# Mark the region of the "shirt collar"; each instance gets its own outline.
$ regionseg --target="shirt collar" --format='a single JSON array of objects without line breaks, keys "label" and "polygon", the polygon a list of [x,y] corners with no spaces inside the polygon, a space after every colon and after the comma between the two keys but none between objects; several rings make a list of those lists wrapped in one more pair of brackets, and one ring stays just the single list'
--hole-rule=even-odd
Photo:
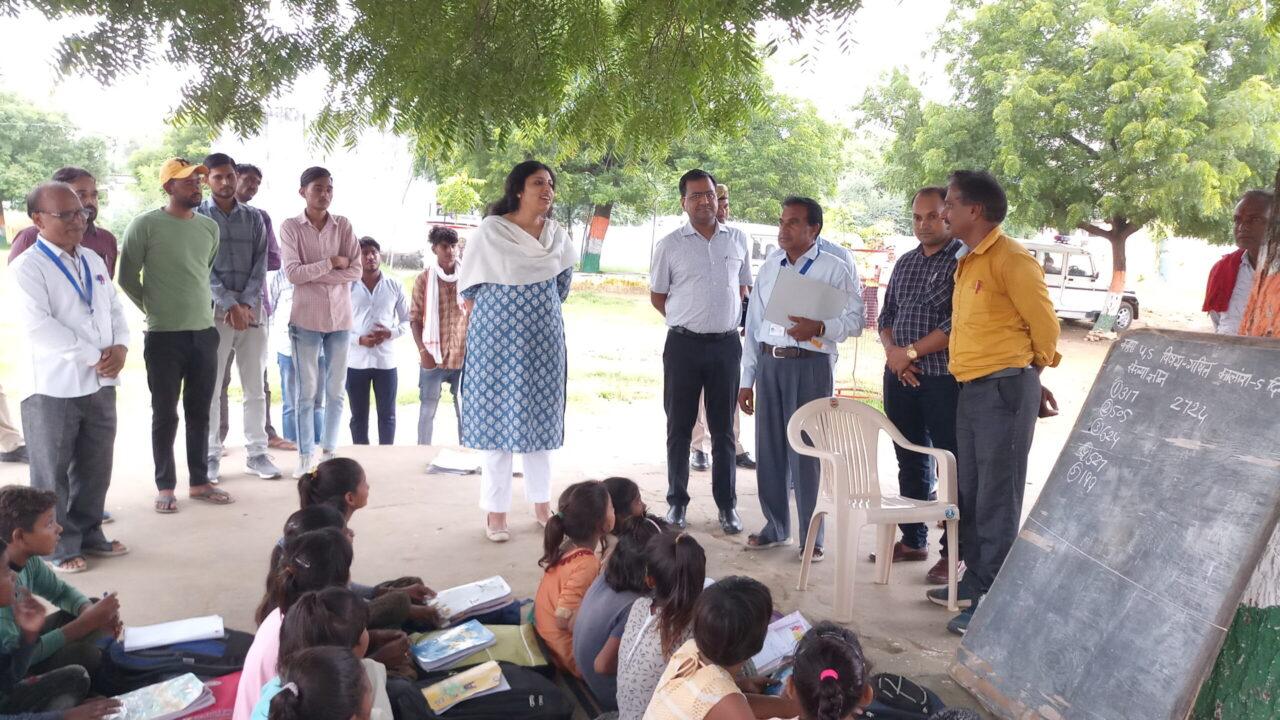
[{"label": "shirt collar", "polygon": [[1248,252],[1245,252],[1241,254],[1240,267],[1249,269],[1251,271],[1255,270],[1253,263],[1250,260]]},{"label": "shirt collar", "polygon": [[[315,229],[306,214],[305,209],[304,211],[294,218],[298,222],[307,227]],[[334,223],[334,215],[330,212],[326,214],[324,226],[317,232],[322,232]]]},{"label": "shirt collar", "polygon": [[[816,259],[821,252],[820,243],[825,242],[821,238],[817,238],[809,250],[808,250],[800,256],[799,260]],[[780,265],[790,264],[785,251],[781,251]]]},{"label": "shirt collar", "polygon": [[961,240],[962,247],[957,251],[956,256],[958,260],[971,254],[983,254],[988,250],[996,243],[1002,234],[1002,227],[998,225],[973,249]]},{"label": "shirt collar", "polygon": [[68,258],[74,261],[78,258],[76,255],[67,252],[58,246],[44,238],[42,234],[37,234],[37,242],[44,245],[48,250],[60,256]]},{"label": "shirt collar", "polygon": [[[686,222],[682,229],[682,235],[687,236],[696,236],[705,240],[706,240],[692,224],[690,220]],[[717,221],[717,229],[713,236],[720,234],[728,230],[727,226]]]},{"label": "shirt collar", "polygon": [[211,213],[215,211],[226,217],[231,217],[241,212],[245,205],[233,197],[233,206],[230,212],[223,212],[220,206],[218,206],[215,199],[211,197],[202,201],[202,206]]}]

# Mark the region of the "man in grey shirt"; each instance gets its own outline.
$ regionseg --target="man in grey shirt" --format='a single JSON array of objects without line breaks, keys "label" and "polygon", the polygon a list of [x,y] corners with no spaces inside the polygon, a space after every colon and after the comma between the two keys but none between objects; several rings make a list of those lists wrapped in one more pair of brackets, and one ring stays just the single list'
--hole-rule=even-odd
[{"label": "man in grey shirt", "polygon": [[664,349],[664,407],[667,416],[668,522],[683,528],[686,524],[690,442],[700,394],[704,397],[706,417],[712,440],[712,485],[722,530],[727,534],[738,534],[743,527],[736,511],[735,443],[732,428],[742,352],[738,334],[742,300],[751,281],[747,242],[741,231],[717,222],[716,180],[708,172],[696,168],[682,175],[679,184],[682,205],[690,222],[660,240],[653,253],[650,276],[651,303],[665,317],[669,331]]},{"label": "man in grey shirt", "polygon": [[[267,342],[267,325],[262,300],[267,268],[267,239],[265,222],[258,210],[238,201],[236,191],[238,177],[234,160],[223,153],[214,153],[205,158],[211,197],[194,210],[213,219],[219,227],[220,240],[210,276],[210,286],[219,341],[216,378],[224,378],[233,353],[239,369],[244,393],[244,428],[247,444],[246,472],[264,479],[278,478],[282,474],[267,455],[266,406],[263,382]],[[210,409],[208,460],[208,478],[211,483],[218,482],[221,467],[222,439],[219,427],[221,404],[215,393]]]}]

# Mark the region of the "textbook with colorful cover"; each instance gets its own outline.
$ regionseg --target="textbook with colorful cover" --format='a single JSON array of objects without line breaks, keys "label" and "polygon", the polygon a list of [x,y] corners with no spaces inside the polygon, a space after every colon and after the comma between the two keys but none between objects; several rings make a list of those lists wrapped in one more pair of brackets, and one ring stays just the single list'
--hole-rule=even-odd
[{"label": "textbook with colorful cover", "polygon": [[783,617],[770,624],[763,648],[752,660],[757,672],[763,675],[768,675],[783,665],[793,654],[800,639],[811,627],[810,623],[797,611]]},{"label": "textbook with colorful cover", "polygon": [[210,706],[215,702],[212,690],[202,681],[193,674],[189,673],[178,677],[118,696],[121,706],[120,710],[109,716],[107,720],[173,720]]},{"label": "textbook with colorful cover", "polygon": [[449,623],[456,624],[470,617],[503,607],[512,601],[512,592],[508,583],[500,576],[494,576],[486,579],[441,591],[429,603],[438,609]]},{"label": "textbook with colorful cover", "polygon": [[416,662],[423,671],[431,671],[451,667],[461,660],[481,650],[497,644],[495,635],[476,620],[471,620],[450,629],[429,633],[413,644],[412,651]]},{"label": "textbook with colorful cover", "polygon": [[462,702],[511,689],[497,662],[488,662],[449,677],[422,690],[424,696],[428,705],[433,712],[440,714]]}]

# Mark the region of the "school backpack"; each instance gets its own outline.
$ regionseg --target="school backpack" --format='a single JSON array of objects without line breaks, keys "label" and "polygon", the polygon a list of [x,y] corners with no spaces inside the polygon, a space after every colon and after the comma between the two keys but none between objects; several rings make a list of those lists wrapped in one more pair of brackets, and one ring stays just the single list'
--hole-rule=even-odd
[{"label": "school backpack", "polygon": [[[442,715],[435,714],[427,705],[422,691],[391,693],[390,684],[388,689],[396,716],[402,720],[557,720],[571,720],[575,708],[566,695],[554,682],[535,670],[505,662],[499,662],[502,672],[511,690],[469,699],[451,707]],[[427,674],[424,679],[414,684],[416,689],[425,688],[451,675],[454,671]]]},{"label": "school backpack", "polygon": [[900,675],[882,673],[873,676],[870,681],[874,691],[873,700],[862,712],[862,718],[878,720],[927,720],[934,714],[946,707],[939,697],[932,691]]},{"label": "school backpack", "polygon": [[113,639],[107,641],[103,648],[101,666],[94,675],[92,684],[93,692],[109,697],[133,691],[189,672],[204,680],[209,680],[242,670],[245,658],[254,638],[253,634],[227,629],[225,639],[196,641],[169,645],[145,650],[125,651],[123,644]]}]

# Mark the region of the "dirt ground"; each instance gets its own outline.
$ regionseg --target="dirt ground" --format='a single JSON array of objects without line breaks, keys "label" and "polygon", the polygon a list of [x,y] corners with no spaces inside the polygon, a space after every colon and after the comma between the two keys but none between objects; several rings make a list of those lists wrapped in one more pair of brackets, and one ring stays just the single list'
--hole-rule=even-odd
[{"label": "dirt ground", "polygon": [[[286,516],[298,506],[292,481],[263,481],[236,474],[243,460],[238,413],[234,411],[222,486],[237,497],[238,503],[223,508],[183,501],[178,515],[160,516],[150,509],[154,492],[149,434],[150,414],[141,363],[141,323],[135,322],[134,350],[120,397],[120,426],[109,508],[117,518],[108,533],[133,548],[128,557],[98,561],[71,581],[87,593],[119,591],[127,624],[144,624],[209,613],[223,614],[229,626],[252,630],[251,613],[261,594],[268,555]],[[367,583],[407,574],[420,575],[437,589],[501,573],[521,596],[533,596],[539,577],[540,532],[518,490],[512,518],[513,541],[499,546],[484,541],[478,507],[478,476],[427,475],[424,471],[436,449],[412,446],[418,406],[399,406],[399,446],[340,449],[366,466],[372,488],[371,503],[351,521],[357,536],[353,578]],[[579,362],[598,367],[626,366],[618,377],[596,369],[587,381],[571,373],[565,447],[554,456],[555,484],[559,488],[575,480],[617,474],[635,478],[654,512],[665,512],[664,423],[659,387],[662,327],[655,317],[630,325],[611,322],[607,313],[567,313],[571,369]],[[931,562],[896,566],[890,586],[871,583],[872,563],[858,561],[854,624],[877,670],[906,674],[937,690],[948,703],[976,707],[976,702],[945,675],[959,640],[945,632],[948,612],[925,601],[923,575]],[[799,609],[813,621],[831,613],[835,566],[830,560],[815,567],[809,592],[796,592],[799,565],[794,547],[752,554],[742,551],[745,534],[726,538],[716,525],[708,473],[694,473],[689,527],[707,550],[710,575],[749,574],[769,584],[780,611]],[[1045,381],[1061,402],[1062,415],[1039,423],[1032,452],[1026,510],[1030,509],[1067,436],[1109,344],[1084,342],[1085,325],[1064,326],[1061,367],[1045,373]],[[739,506],[748,532],[761,526],[754,472],[738,471]],[[859,341],[857,375],[866,385],[875,386],[884,359],[872,337]],[[6,352],[8,398],[15,416],[21,395],[8,376],[24,372],[26,358]],[[441,406],[437,421],[437,444],[456,443],[451,407]],[[896,486],[893,454],[885,444],[879,461],[885,489]],[[0,483],[27,483],[25,466],[1,465]],[[642,298],[630,297],[618,302],[622,316],[645,318]],[[413,389],[412,350],[405,342],[408,359],[401,371],[401,393]],[[755,448],[753,423],[745,417],[741,431],[747,449]],[[853,372],[851,341],[839,368],[843,381]],[[859,554],[865,558],[874,537],[868,528]],[[593,385],[588,398],[572,386],[584,381]],[[276,457],[283,470],[292,469],[293,457]],[[627,392],[610,392],[611,384]]]}]

